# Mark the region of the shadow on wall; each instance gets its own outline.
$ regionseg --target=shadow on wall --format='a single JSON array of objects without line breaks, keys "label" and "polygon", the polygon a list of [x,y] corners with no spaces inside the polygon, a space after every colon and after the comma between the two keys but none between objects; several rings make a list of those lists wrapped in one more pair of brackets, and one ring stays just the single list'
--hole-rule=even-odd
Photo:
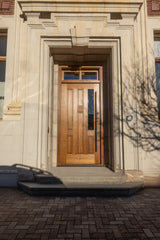
[{"label": "shadow on wall", "polygon": [[[160,150],[160,121],[158,117],[160,113],[158,109],[158,102],[160,102],[160,94],[156,94],[159,92],[160,88],[158,88],[158,83],[156,86],[156,77],[154,72],[153,74],[153,70],[146,72],[147,78],[143,77],[142,71],[140,70],[139,63],[133,66],[132,72],[126,68],[126,78],[122,85],[123,109],[123,133],[121,132],[127,138],[133,143],[135,147],[140,147],[146,152],[152,152],[156,150]],[[122,121],[118,116],[114,116],[119,120]]]}]

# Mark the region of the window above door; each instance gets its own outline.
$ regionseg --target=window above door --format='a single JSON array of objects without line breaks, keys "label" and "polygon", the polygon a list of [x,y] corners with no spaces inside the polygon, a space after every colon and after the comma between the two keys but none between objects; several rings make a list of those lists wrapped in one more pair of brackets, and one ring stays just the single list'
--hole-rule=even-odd
[{"label": "window above door", "polygon": [[99,68],[96,67],[92,69],[93,68],[87,67],[81,67],[76,69],[71,67],[63,67],[62,70],[62,82],[84,82],[99,82],[100,80],[99,72]]}]

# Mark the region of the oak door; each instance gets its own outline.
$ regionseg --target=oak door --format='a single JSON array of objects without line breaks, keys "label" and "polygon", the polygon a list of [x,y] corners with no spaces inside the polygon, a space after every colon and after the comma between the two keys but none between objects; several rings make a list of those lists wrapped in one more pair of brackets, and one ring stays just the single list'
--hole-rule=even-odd
[{"label": "oak door", "polygon": [[100,101],[99,84],[95,84],[63,83],[61,86],[61,100],[59,128],[59,139],[58,164],[99,164],[100,162]]}]

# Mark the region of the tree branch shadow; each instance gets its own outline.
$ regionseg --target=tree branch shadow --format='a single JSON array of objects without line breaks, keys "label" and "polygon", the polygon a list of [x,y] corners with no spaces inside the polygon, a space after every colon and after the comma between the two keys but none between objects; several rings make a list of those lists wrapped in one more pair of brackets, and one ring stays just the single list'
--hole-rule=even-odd
[{"label": "tree branch shadow", "polygon": [[126,78],[122,85],[123,107],[123,119],[118,116],[114,116],[119,120],[123,122],[124,129],[122,134],[126,137],[132,142],[134,146],[142,148],[145,152],[151,152],[156,150],[160,150],[160,112],[158,109],[158,102],[160,102],[160,92],[158,86],[156,83],[156,77],[152,70],[147,72],[146,76],[148,77],[144,78],[141,70],[138,64],[133,66],[133,70],[132,72],[125,68],[126,74]]}]

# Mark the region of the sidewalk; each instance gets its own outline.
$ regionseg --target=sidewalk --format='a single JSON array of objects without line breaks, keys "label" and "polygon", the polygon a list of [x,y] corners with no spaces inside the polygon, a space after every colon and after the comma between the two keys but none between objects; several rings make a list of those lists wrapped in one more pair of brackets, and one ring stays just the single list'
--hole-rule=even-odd
[{"label": "sidewalk", "polygon": [[112,198],[92,197],[86,197],[82,198],[78,197],[32,197],[16,189],[6,189],[0,188],[0,240],[27,239],[42,239],[40,240],[56,239],[60,240],[65,239],[74,239],[78,240],[82,239],[131,240],[146,240],[144,239],[156,240],[160,240],[160,189],[146,189],[131,197]]}]

